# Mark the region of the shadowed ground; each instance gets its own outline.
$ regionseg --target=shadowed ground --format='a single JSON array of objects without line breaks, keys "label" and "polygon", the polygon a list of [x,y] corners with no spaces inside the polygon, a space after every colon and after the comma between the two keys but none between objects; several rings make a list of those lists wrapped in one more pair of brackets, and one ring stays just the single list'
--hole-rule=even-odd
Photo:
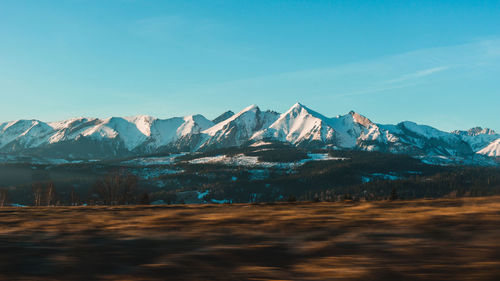
[{"label": "shadowed ground", "polygon": [[0,208],[0,279],[7,280],[272,280],[500,280],[500,197],[482,198],[362,203],[309,203],[254,205],[210,205],[102,207],[4,208]]}]

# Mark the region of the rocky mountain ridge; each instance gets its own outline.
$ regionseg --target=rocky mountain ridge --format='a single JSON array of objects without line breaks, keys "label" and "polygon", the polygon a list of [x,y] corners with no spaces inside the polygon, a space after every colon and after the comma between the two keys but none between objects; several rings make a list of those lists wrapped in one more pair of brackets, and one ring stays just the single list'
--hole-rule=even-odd
[{"label": "rocky mountain ridge", "polygon": [[59,122],[46,123],[38,120],[19,120],[0,124],[0,153],[7,155],[30,155],[41,157],[72,159],[99,159],[124,157],[157,153],[161,152],[202,151],[218,148],[249,145],[261,141],[283,142],[300,147],[311,147],[339,149],[353,149],[407,154],[418,156],[473,158],[477,156],[484,157],[500,157],[500,135],[491,130],[478,127],[465,131],[444,132],[432,127],[407,121],[392,125],[376,124],[366,117],[353,111],[334,117],[328,117],[296,102],[289,110],[282,114],[272,111],[262,111],[257,105],[252,105],[235,114],[229,111],[211,121],[201,115],[194,115],[164,119],[160,119],[148,116],[114,117],[104,119],[90,118],[76,118]]}]

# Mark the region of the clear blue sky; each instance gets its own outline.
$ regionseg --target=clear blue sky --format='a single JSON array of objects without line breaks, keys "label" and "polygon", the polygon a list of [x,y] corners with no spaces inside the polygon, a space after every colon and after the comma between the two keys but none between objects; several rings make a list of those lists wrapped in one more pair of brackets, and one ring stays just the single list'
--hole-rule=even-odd
[{"label": "clear blue sky", "polygon": [[0,121],[31,118],[52,121],[78,116],[101,117],[146,114],[163,118],[198,113],[212,118],[226,110],[238,111],[250,104],[282,112],[298,101],[326,115],[333,116],[355,110],[380,123],[394,123],[405,120],[428,124],[444,130],[482,125],[500,131],[500,1],[213,1],[93,0],[0,0]]}]

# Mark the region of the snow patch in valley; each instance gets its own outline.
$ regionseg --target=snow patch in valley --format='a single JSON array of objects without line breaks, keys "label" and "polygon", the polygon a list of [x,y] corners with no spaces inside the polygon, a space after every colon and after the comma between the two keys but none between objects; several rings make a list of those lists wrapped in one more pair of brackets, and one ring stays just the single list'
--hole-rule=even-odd
[{"label": "snow patch in valley", "polygon": [[372,182],[370,181],[377,180],[392,180],[390,181],[397,180],[401,179],[403,178],[392,173],[388,174],[380,173],[373,173],[366,176],[362,176],[362,182],[365,183]]},{"label": "snow patch in valley", "polygon": [[214,203],[219,204],[223,204],[227,203],[231,204],[233,200],[231,199],[225,199],[219,200],[215,199],[211,199],[211,202]]},{"label": "snow patch in valley", "polygon": [[250,147],[256,147],[268,145],[272,145],[274,143],[262,141],[258,141],[250,145]]},{"label": "snow patch in valley", "polygon": [[10,205],[9,203],[9,206],[14,207],[28,207],[25,205],[15,203],[11,203]]},{"label": "snow patch in valley", "polygon": [[176,163],[176,158],[186,155],[188,153],[179,153],[177,154],[172,154],[167,156],[161,157],[147,157],[137,158],[130,160],[124,161],[121,163],[127,165],[140,166],[161,165],[170,165]]},{"label": "snow patch in valley", "polygon": [[184,172],[184,170],[167,169],[163,168],[142,168],[132,172],[134,174],[139,177],[147,180],[157,178],[164,175],[179,174]]},{"label": "snow patch in valley", "polygon": [[207,191],[201,192],[197,191],[197,193],[198,195],[197,194],[198,199],[202,200],[203,198],[209,194],[209,190],[205,190]]},{"label": "snow patch in valley", "polygon": [[284,169],[297,167],[311,161],[325,161],[332,160],[339,161],[346,160],[349,158],[336,157],[332,157],[327,153],[308,153],[308,159],[304,159],[296,162],[286,162],[282,163],[278,162],[269,162],[259,161],[257,156],[247,156],[243,154],[239,154],[232,156],[224,155],[220,155],[208,157],[204,157],[195,159],[188,161],[189,163],[194,164],[222,164],[230,166],[256,167],[269,168],[284,168]]},{"label": "snow patch in valley", "polygon": [[303,162],[316,161],[335,160],[341,161],[346,160],[350,159],[349,158],[339,157],[333,157],[331,156],[327,153],[308,153],[308,155],[309,159],[300,160]]},{"label": "snow patch in valley", "polygon": [[259,162],[257,156],[247,156],[243,154],[239,154],[234,156],[220,155],[208,157],[204,157],[188,161],[189,163],[194,164],[223,164],[233,166],[244,166],[253,167],[255,166],[270,167],[274,166],[274,163],[268,162]]}]

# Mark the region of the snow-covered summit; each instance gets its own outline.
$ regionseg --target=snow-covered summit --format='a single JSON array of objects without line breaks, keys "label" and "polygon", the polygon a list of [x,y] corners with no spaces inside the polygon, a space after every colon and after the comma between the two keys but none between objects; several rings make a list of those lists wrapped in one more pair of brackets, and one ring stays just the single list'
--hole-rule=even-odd
[{"label": "snow-covered summit", "polygon": [[19,120],[17,121],[7,122],[0,125],[0,148],[6,146],[10,145],[11,147],[22,148],[28,148],[35,147],[39,145],[47,140],[49,135],[53,132],[53,128],[46,123],[36,120]]},{"label": "snow-covered summit", "polygon": [[194,134],[213,126],[212,122],[201,115],[195,115],[165,119],[159,119],[149,116],[141,115],[128,117],[111,117],[103,119],[91,118],[77,118],[56,122],[46,123],[35,120],[22,120],[0,124],[0,150],[7,152],[13,152],[31,148],[36,148],[64,143],[69,144],[74,143],[75,150],[78,150],[78,143],[84,140],[95,142],[112,142],[123,145],[127,150],[131,151],[147,145],[148,150],[154,150],[170,143],[185,135]]},{"label": "snow-covered summit", "polygon": [[264,141],[283,142],[298,146],[332,147],[338,149],[349,149],[372,150],[419,155],[470,157],[474,154],[499,157],[500,135],[491,130],[478,127],[465,131],[445,132],[432,127],[407,121],[394,125],[377,124],[363,115],[353,111],[330,118],[300,103],[296,103],[282,114],[272,111],[263,111],[256,105],[249,106],[235,114],[230,110],[211,121],[200,114],[162,119],[144,115],[125,117],[111,117],[103,119],[82,117],[56,122],[45,123],[37,120],[19,120],[0,124],[0,153],[20,153],[52,156],[56,153],[61,157],[76,155],[80,157],[117,157],[130,154],[152,153],[162,151],[200,150],[247,145]]},{"label": "snow-covered summit", "polygon": [[287,111],[279,116],[279,118],[268,127],[255,134],[252,138],[256,140],[261,139],[274,139],[279,141],[288,142],[297,145],[314,142],[330,143],[331,144],[335,143],[334,129],[329,124],[329,119],[323,115],[306,107],[299,103],[296,103]]},{"label": "snow-covered summit", "polygon": [[211,121],[215,124],[219,123],[226,120],[231,117],[235,115],[236,114],[232,111],[230,110],[223,113]]},{"label": "snow-covered summit", "polygon": [[500,139],[500,134],[497,134],[493,129],[479,127],[475,127],[465,131],[463,130],[458,130],[452,131],[452,134],[459,136],[462,140],[469,144],[469,145],[475,153],[492,156],[500,156],[500,154],[495,155],[495,150],[490,145],[494,146],[493,142],[498,139]]},{"label": "snow-covered summit", "polygon": [[455,134],[463,136],[472,136],[472,137],[480,135],[497,135],[497,133],[493,130],[488,128],[484,128],[477,126],[479,127],[475,127],[468,130],[467,131],[459,130],[452,131],[453,134]]},{"label": "snow-covered summit", "polygon": [[202,132],[203,136],[203,141],[199,146],[200,148],[217,147],[238,146],[250,140],[255,133],[268,126],[277,118],[277,114],[270,111],[261,111],[259,107],[255,105],[250,105],[236,114],[225,120]]}]

